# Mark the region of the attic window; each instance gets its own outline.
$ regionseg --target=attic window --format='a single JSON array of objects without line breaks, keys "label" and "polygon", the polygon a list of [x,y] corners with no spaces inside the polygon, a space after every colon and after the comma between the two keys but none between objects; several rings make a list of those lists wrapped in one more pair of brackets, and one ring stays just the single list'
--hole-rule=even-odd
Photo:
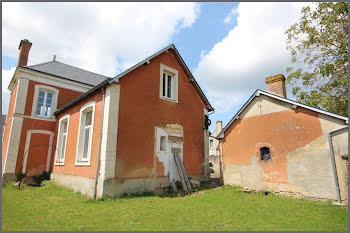
[{"label": "attic window", "polygon": [[169,74],[163,73],[163,81],[162,96],[168,98],[172,99],[173,98],[172,94],[173,84],[174,80],[173,82],[174,77],[173,76]]},{"label": "attic window", "polygon": [[178,102],[178,72],[177,70],[167,66],[160,64],[160,98],[167,101],[172,102]]},{"label": "attic window", "polygon": [[270,149],[267,147],[262,147],[260,150],[261,160],[265,161],[269,161],[270,159]]}]

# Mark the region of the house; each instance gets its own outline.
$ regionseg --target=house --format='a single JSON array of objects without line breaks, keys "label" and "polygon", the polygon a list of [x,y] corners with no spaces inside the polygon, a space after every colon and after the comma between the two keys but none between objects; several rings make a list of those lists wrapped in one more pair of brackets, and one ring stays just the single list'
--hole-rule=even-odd
[{"label": "house", "polygon": [[268,190],[313,198],[337,200],[347,199],[348,193],[347,177],[348,131],[348,118],[295,102],[286,98],[285,79],[281,74],[266,78],[267,91],[257,90],[255,92],[218,135],[220,143],[220,151],[222,158],[223,184],[236,185],[255,190]]},{"label": "house", "polygon": [[207,180],[209,176],[207,129],[204,122],[208,113],[214,110],[184,62],[174,45],[170,45],[113,78],[97,74],[56,61],[55,56],[53,61],[27,67],[27,62],[31,43],[27,40],[22,40],[19,47],[20,52],[17,68],[9,86],[11,95],[2,151],[3,180],[10,180],[21,170],[29,177],[42,171],[51,171],[51,179],[55,182],[87,195],[95,197],[114,197],[123,193],[160,189],[169,186],[169,182],[179,179],[172,154],[177,152],[182,160],[187,174],[193,180]]},{"label": "house", "polygon": [[213,178],[220,178],[220,173],[221,175],[220,168],[220,159],[219,140],[216,138],[218,135],[222,130],[222,121],[217,121],[216,123],[216,127],[214,131],[210,131],[209,134],[209,159],[209,163],[212,170],[210,174],[210,177]]}]

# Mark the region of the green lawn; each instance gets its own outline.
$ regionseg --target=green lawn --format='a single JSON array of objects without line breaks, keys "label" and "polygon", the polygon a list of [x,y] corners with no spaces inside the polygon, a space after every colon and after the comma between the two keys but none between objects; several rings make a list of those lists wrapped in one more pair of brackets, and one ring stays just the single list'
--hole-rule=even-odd
[{"label": "green lawn", "polygon": [[74,192],[49,182],[48,185],[39,188],[24,186],[21,191],[10,185],[2,189],[2,231],[70,231],[74,230],[89,231],[149,231],[153,230],[164,231],[223,231],[308,231],[348,231],[348,212],[346,208],[332,205],[328,203],[323,203],[306,200],[299,200],[279,195],[249,194],[240,191],[238,187],[231,187],[225,186],[221,188],[204,190],[202,194],[175,198],[154,196],[100,200],[92,200]]}]

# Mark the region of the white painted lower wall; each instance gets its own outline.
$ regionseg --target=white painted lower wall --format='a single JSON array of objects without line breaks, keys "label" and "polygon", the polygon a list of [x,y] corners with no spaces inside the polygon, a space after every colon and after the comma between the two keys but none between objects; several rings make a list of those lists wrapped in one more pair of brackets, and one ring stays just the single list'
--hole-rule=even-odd
[{"label": "white painted lower wall", "polygon": [[70,189],[74,190],[75,192],[79,192],[87,196],[92,197],[93,197],[94,189],[94,184],[95,180],[93,179],[89,179],[85,177],[68,175],[58,174],[52,173],[51,175],[51,179],[52,181]]}]

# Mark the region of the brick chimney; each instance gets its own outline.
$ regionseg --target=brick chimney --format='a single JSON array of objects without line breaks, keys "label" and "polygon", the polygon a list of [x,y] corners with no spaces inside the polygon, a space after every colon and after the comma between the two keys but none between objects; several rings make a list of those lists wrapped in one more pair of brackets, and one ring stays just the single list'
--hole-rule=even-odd
[{"label": "brick chimney", "polygon": [[18,49],[19,49],[18,66],[27,66],[29,53],[30,49],[31,49],[32,43],[26,39],[22,39],[20,43]]},{"label": "brick chimney", "polygon": [[267,77],[265,81],[267,89],[267,91],[273,94],[275,94],[285,98],[287,98],[286,93],[285,81],[285,77],[281,74],[280,74],[269,77]]},{"label": "brick chimney", "polygon": [[216,130],[218,133],[222,131],[222,121],[216,121]]}]

